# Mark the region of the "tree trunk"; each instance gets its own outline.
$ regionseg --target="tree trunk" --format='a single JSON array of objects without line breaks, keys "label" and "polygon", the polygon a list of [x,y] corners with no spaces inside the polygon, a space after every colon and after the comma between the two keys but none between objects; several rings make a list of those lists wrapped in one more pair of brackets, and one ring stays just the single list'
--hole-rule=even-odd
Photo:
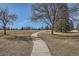
[{"label": "tree trunk", "polygon": [[52,31],[51,29],[51,35],[53,35],[54,31],[53,33],[54,27],[54,26],[56,18],[55,19],[56,15],[56,10],[55,3],[53,3],[54,13],[54,15],[52,16],[54,16],[52,24],[52,29],[51,27]]},{"label": "tree trunk", "polygon": [[54,22],[51,27],[51,35],[53,35],[54,31],[53,33],[54,27]]},{"label": "tree trunk", "polygon": [[53,35],[53,28],[51,31],[51,35]]},{"label": "tree trunk", "polygon": [[4,35],[6,35],[6,26],[4,26]]}]

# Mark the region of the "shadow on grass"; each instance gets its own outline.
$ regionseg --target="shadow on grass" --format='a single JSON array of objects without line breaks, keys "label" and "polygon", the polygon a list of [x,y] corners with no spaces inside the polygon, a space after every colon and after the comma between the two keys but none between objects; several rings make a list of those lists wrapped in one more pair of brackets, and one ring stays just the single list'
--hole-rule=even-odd
[{"label": "shadow on grass", "polygon": [[30,36],[19,36],[7,35],[9,36],[5,37],[5,39],[13,41],[19,41],[17,40],[27,41],[32,40],[32,37]]},{"label": "shadow on grass", "polygon": [[[79,33],[79,32],[65,32],[68,33]],[[65,33],[64,31],[63,33]]]},{"label": "shadow on grass", "polygon": [[3,37],[5,35],[0,35],[0,37]]},{"label": "shadow on grass", "polygon": [[52,36],[51,37],[58,39],[79,39],[79,35],[65,35],[55,34]]},{"label": "shadow on grass", "polygon": [[[52,36],[51,34],[45,34],[43,33],[43,34],[39,34],[39,37],[41,37],[43,39],[43,36],[50,39],[52,38],[52,39],[78,39],[79,40],[79,35],[60,35],[60,34],[53,34]],[[42,37],[41,36],[42,36]]]},{"label": "shadow on grass", "polygon": [[[54,34],[51,36],[56,36],[67,37],[79,37],[79,35],[75,34],[77,35],[69,35],[65,34],[67,35],[58,34]],[[72,33],[71,32],[71,34],[72,34]]]}]

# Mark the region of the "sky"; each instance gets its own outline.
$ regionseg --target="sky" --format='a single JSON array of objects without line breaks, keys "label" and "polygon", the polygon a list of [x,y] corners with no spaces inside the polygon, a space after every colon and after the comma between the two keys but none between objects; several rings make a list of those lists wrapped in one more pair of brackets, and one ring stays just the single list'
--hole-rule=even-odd
[{"label": "sky", "polygon": [[32,22],[30,19],[31,14],[32,16],[31,8],[31,4],[27,4],[26,2],[26,4],[22,3],[0,3],[0,8],[8,8],[9,12],[9,13],[16,14],[18,17],[19,18],[15,21],[14,21],[13,25],[9,25],[9,27],[17,28],[26,27],[26,26],[29,27],[29,26],[33,28],[39,28],[45,25],[45,24],[40,22],[36,23],[37,22]]},{"label": "sky", "polygon": [[[32,14],[31,7],[32,9],[31,4],[25,3],[26,4],[22,3],[0,3],[0,8],[8,8],[10,14],[11,13],[15,14],[19,17],[18,18],[13,24],[14,25],[9,25],[9,27],[18,28],[25,27],[29,27],[29,26],[33,28],[39,28],[43,26],[47,26],[46,25],[45,23],[37,22],[33,22],[29,19]],[[73,4],[68,5],[71,7],[72,5]],[[74,17],[77,18],[79,19],[79,15],[78,17]],[[74,24],[76,27],[76,22]]]}]

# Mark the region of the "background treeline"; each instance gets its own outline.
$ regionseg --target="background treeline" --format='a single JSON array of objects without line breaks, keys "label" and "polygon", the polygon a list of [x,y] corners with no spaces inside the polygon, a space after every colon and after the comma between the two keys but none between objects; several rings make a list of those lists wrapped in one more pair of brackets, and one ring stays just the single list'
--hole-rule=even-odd
[{"label": "background treeline", "polygon": [[50,27],[48,26],[43,26],[39,28],[38,28],[26,27],[21,27],[20,30],[50,30]]},{"label": "background treeline", "polygon": [[[50,27],[48,26],[43,26],[39,28],[33,28],[29,26],[27,27],[15,28],[6,27],[6,30],[50,30]],[[0,28],[0,30],[3,30],[3,28]]]}]

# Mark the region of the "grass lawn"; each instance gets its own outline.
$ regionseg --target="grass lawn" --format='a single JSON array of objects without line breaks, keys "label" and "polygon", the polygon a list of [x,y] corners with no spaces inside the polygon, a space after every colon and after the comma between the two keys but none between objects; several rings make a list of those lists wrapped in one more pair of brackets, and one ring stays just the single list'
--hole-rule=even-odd
[{"label": "grass lawn", "polygon": [[[6,30],[7,34],[11,35],[15,35],[24,34],[29,35],[38,31],[41,31],[39,30],[7,30],[7,32]],[[0,35],[3,35],[3,30],[0,30]]]},{"label": "grass lawn", "polygon": [[79,56],[79,35],[75,35],[78,34],[79,34],[79,33],[74,33],[76,34],[72,33],[67,33],[70,34],[75,34],[73,35],[55,35],[57,34],[53,35],[50,35],[48,31],[48,34],[46,30],[46,33],[41,33],[40,32],[39,37],[41,37],[41,39],[43,39],[46,43],[50,51],[53,56]]},{"label": "grass lawn", "polygon": [[32,40],[28,40],[31,39],[27,36],[29,36],[33,33],[38,31],[40,30],[7,30],[7,34],[9,35],[3,36],[3,30],[0,30],[0,56],[29,56],[31,54],[32,50],[33,44]]}]

